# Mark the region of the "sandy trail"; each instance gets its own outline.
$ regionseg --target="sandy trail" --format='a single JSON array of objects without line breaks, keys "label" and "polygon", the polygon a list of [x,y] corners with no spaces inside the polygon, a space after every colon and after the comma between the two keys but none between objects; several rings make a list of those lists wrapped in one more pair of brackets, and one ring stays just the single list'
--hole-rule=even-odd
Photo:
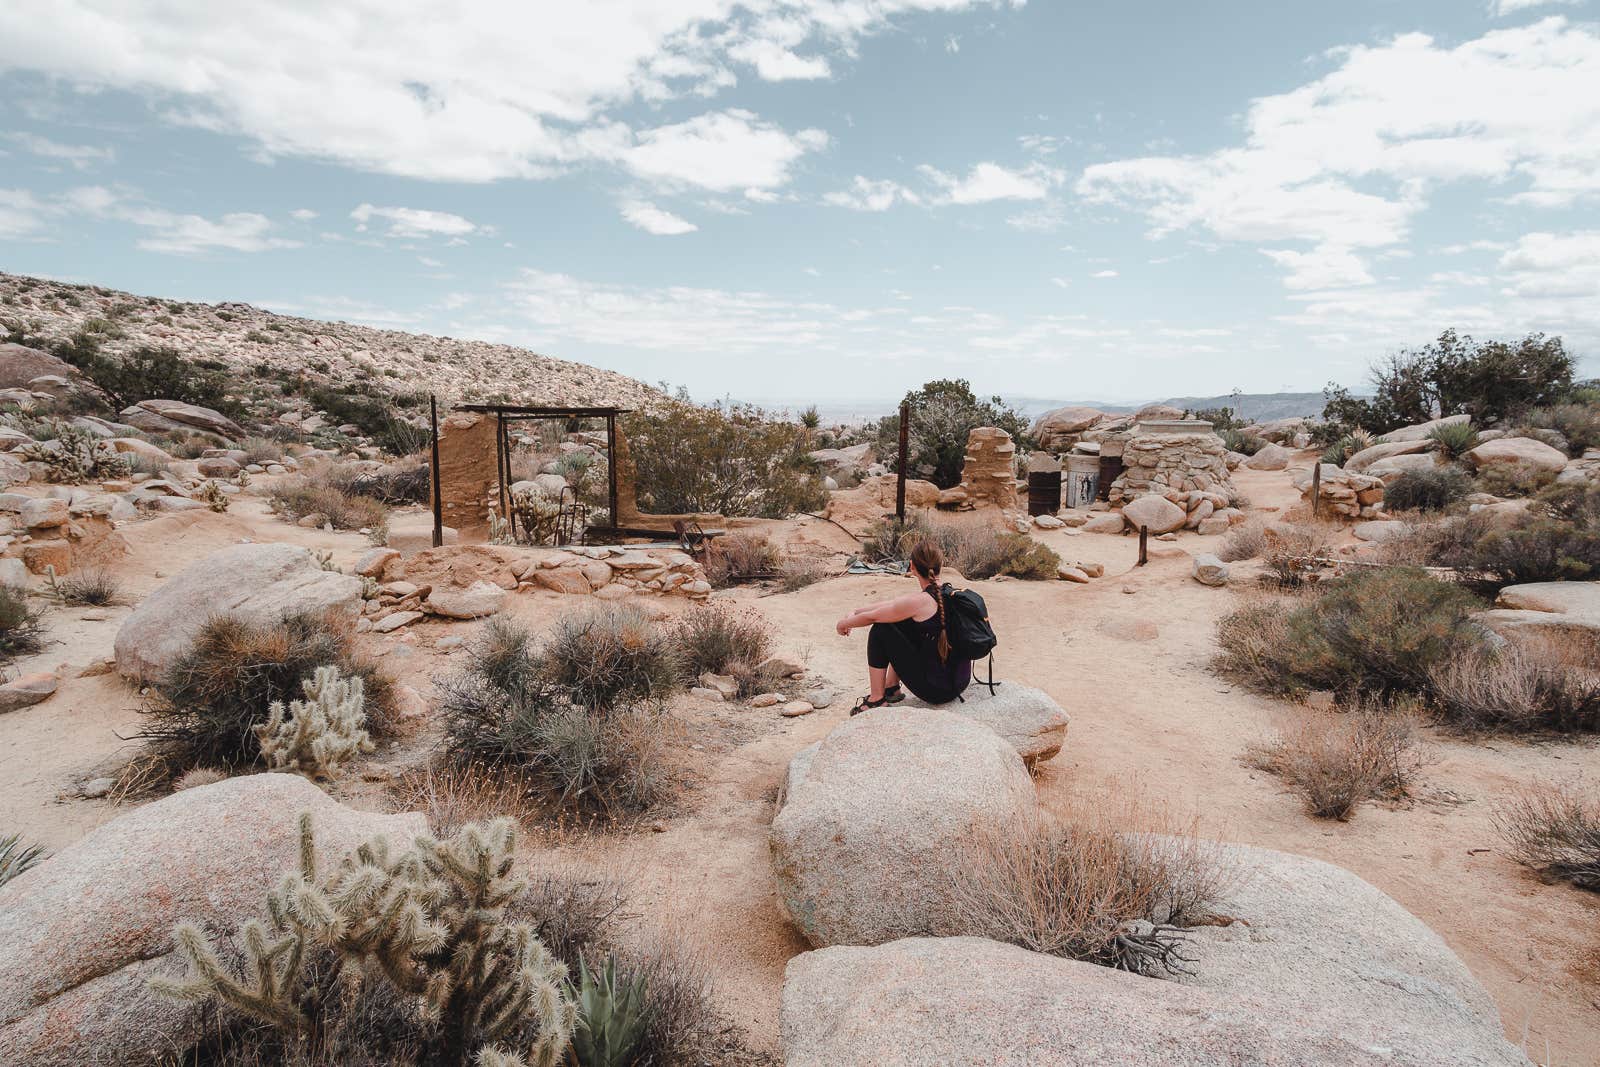
[{"label": "sandy trail", "polygon": [[[1049,691],[1074,717],[1066,748],[1038,777],[1043,802],[1059,809],[1075,795],[1137,789],[1181,814],[1198,814],[1213,836],[1322,858],[1349,868],[1389,893],[1438,931],[1491,991],[1514,1041],[1523,1037],[1537,1060],[1565,1065],[1600,1062],[1600,987],[1587,967],[1600,928],[1600,899],[1567,887],[1541,885],[1504,856],[1488,819],[1494,803],[1523,782],[1578,773],[1600,776],[1600,749],[1582,743],[1466,742],[1433,732],[1437,762],[1425,771],[1427,799],[1407,811],[1365,805],[1347,825],[1312,820],[1268,777],[1239,763],[1243,750],[1298,714],[1292,706],[1254,696],[1209,673],[1215,619],[1243,594],[1190,581],[1188,555],[1135,569],[1135,539],[1055,532],[1042,536],[1067,558],[1104,562],[1107,576],[1091,584],[979,582],[1001,638],[996,675]],[[905,590],[905,579],[840,576],[794,594],[762,597],[743,589],[733,598],[766,615],[777,631],[779,651],[802,660],[839,693],[832,707],[795,721],[743,706],[680,705],[690,726],[696,783],[662,830],[573,839],[550,854],[625,873],[630,886],[630,921],[641,931],[673,931],[702,953],[716,974],[721,1004],[757,1049],[776,1052],[778,999],[785,962],[805,947],[781,918],[769,872],[767,832],[777,788],[790,756],[838,724],[864,685],[864,633],[840,639],[833,622],[855,606]],[[69,673],[58,694],[43,704],[0,717],[0,824],[58,849],[117,813],[106,802],[58,798],[114,759],[137,720],[138,695],[109,675],[79,678]],[[192,560],[246,537],[326,548],[347,565],[367,546],[360,536],[303,530],[271,520],[260,501],[246,498],[225,515],[179,515],[128,526],[129,555],[112,568],[134,599]],[[53,644],[18,669],[79,668],[108,657],[122,607],[103,620],[82,620],[83,609],[50,609]],[[477,624],[426,624],[409,639],[364,639],[403,678],[427,692],[432,679],[455,664],[431,645],[446,633],[470,634]],[[1258,506],[1284,509],[1296,499],[1284,473],[1239,472],[1240,487]],[[824,550],[847,548],[850,540],[825,523],[778,526],[784,537]],[[516,597],[514,612],[537,627],[576,604],[550,595]],[[362,807],[385,803],[381,789],[353,784],[337,791]],[[382,756],[391,764],[417,760],[426,748],[426,733]],[[1215,549],[1216,541],[1185,534],[1176,547],[1198,552]]]}]

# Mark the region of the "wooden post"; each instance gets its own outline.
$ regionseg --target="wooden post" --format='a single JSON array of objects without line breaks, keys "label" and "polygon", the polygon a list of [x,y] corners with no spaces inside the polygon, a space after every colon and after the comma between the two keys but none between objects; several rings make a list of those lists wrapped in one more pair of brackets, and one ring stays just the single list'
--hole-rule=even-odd
[{"label": "wooden post", "polygon": [[506,445],[506,425],[503,411],[497,411],[496,455],[497,469],[497,480],[499,484],[499,501],[502,520],[509,522],[509,504],[507,483],[509,468],[509,457]]},{"label": "wooden post", "polygon": [[1139,528],[1139,556],[1137,566],[1143,566],[1147,564],[1148,560],[1148,526],[1141,525]]},{"label": "wooden post", "polygon": [[608,493],[609,515],[608,525],[615,527],[619,524],[618,509],[617,439],[616,414],[607,414],[607,437]]},{"label": "wooden post", "polygon": [[900,410],[899,431],[899,445],[897,471],[896,510],[897,520],[903,527],[906,515],[905,506],[909,440],[909,418],[910,408],[909,401],[903,399]]},{"label": "wooden post", "polygon": [[432,535],[432,547],[441,547],[443,543],[442,500],[442,487],[440,479],[440,466],[439,439],[436,396],[430,394],[431,454],[431,472],[433,484],[432,515],[433,520]]},{"label": "wooden post", "polygon": [[1311,509],[1313,519],[1320,517],[1320,507],[1321,461],[1320,457],[1314,462],[1311,492],[1312,498]]}]

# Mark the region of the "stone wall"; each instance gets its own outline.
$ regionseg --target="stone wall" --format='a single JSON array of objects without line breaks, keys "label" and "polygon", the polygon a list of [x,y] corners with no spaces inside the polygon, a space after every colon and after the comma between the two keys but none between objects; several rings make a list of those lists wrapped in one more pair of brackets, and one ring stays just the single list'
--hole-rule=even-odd
[{"label": "stone wall", "polygon": [[1208,431],[1193,433],[1137,433],[1127,440],[1123,454],[1124,471],[1109,487],[1109,501],[1114,507],[1141,496],[1155,493],[1173,499],[1175,494],[1208,493],[1228,497],[1235,491],[1229,473],[1226,448],[1220,438]]},{"label": "stone wall", "polygon": [[[1323,464],[1321,470],[1320,492],[1321,502],[1320,512],[1325,515],[1335,515],[1350,518],[1373,518],[1381,515],[1384,498],[1384,483],[1381,478],[1366,474],[1353,472],[1328,464]],[[1309,505],[1311,501],[1312,473],[1308,471],[1294,473],[1294,485],[1301,491],[1303,500]]]},{"label": "stone wall", "polygon": [[996,507],[1008,511],[1017,508],[1017,483],[1015,469],[1015,443],[1007,432],[995,427],[978,427],[969,432],[961,483],[940,493],[938,503],[941,508],[967,510],[983,507]]},{"label": "stone wall", "polygon": [[444,525],[456,529],[463,543],[487,540],[490,531],[489,518],[498,501],[498,473],[496,467],[496,419],[491,415],[460,411],[450,413],[441,420],[439,430],[440,495]]}]

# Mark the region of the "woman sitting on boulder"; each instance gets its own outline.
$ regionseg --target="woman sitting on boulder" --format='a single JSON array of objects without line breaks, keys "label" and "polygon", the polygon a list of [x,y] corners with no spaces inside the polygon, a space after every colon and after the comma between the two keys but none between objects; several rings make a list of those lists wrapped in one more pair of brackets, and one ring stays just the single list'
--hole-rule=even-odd
[{"label": "woman sitting on boulder", "polygon": [[850,715],[904,700],[906,689],[928,704],[937,705],[953,701],[967,688],[972,676],[971,662],[952,654],[947,633],[945,597],[940,581],[942,554],[935,545],[922,541],[911,553],[909,575],[918,581],[918,591],[863,607],[841,619],[835,629],[844,637],[857,627],[870,626],[867,644],[870,691],[852,710]]}]

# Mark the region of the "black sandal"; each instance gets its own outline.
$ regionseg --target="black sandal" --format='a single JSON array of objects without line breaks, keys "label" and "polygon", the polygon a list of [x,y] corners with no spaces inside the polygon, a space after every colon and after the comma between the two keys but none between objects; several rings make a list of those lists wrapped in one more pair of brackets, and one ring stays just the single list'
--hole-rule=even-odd
[{"label": "black sandal", "polygon": [[886,687],[884,694],[883,701],[888,704],[898,704],[906,699],[906,695],[899,683],[892,686]]},{"label": "black sandal", "polygon": [[864,711],[871,710],[883,707],[891,703],[886,693],[885,697],[875,701],[871,700],[869,696],[861,698],[851,710],[849,714],[852,717]]}]

